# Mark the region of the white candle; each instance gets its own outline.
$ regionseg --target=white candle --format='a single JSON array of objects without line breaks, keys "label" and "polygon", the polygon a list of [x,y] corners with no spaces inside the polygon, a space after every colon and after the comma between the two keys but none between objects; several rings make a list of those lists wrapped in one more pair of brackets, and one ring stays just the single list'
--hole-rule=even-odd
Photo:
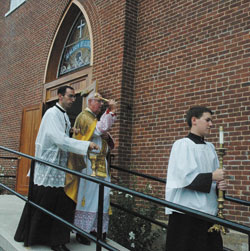
[{"label": "white candle", "polygon": [[219,128],[219,142],[220,144],[224,144],[224,135],[223,128],[221,125]]}]

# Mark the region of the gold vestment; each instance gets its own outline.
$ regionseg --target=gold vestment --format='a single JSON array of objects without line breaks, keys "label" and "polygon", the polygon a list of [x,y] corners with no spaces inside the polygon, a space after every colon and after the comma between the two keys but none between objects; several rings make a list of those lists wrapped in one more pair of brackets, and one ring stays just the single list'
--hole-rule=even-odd
[{"label": "gold vestment", "polygon": [[[74,127],[81,130],[77,135],[73,134],[73,138],[90,142],[96,127],[97,121],[96,117],[88,110],[85,110],[79,114],[76,119]],[[79,182],[79,177],[68,173],[66,175],[65,187],[64,189],[67,196],[77,203],[77,197]],[[102,138],[102,147],[100,152],[97,156],[96,161],[96,172],[97,176],[102,177],[107,177],[105,161],[107,150],[107,142]],[[68,166],[69,169],[74,170],[79,172],[86,167],[84,160],[82,155],[78,155],[73,153],[69,153]]]}]

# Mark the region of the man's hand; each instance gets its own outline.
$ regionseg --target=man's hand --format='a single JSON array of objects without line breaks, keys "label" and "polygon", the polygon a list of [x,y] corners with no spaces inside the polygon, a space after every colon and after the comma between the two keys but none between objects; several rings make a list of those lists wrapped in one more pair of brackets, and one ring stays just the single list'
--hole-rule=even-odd
[{"label": "man's hand", "polygon": [[227,185],[225,180],[220,180],[222,181],[218,181],[217,184],[218,189],[224,191],[227,189]]},{"label": "man's hand", "polygon": [[115,100],[111,99],[111,101],[110,99],[108,103],[109,109],[110,111],[114,113],[116,112],[116,108],[117,104]]},{"label": "man's hand", "polygon": [[93,142],[90,142],[89,149],[90,150],[99,150],[99,146]]},{"label": "man's hand", "polygon": [[101,135],[101,136],[104,140],[108,140],[109,138],[109,134],[106,132]]},{"label": "man's hand", "polygon": [[74,133],[76,136],[80,131],[80,129],[78,128],[73,127],[70,129],[70,133]]},{"label": "man's hand", "polygon": [[219,169],[215,170],[212,174],[212,180],[217,181],[225,180],[224,179],[224,177],[225,173],[223,169]]}]

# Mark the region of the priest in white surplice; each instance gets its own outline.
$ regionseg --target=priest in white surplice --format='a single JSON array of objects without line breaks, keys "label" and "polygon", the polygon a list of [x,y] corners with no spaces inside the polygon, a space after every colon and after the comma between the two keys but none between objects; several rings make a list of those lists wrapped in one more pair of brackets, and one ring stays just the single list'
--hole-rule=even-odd
[{"label": "priest in white surplice", "polygon": [[[74,126],[76,129],[80,129],[80,133],[72,136],[78,139],[91,140],[99,146],[100,150],[96,157],[96,177],[110,182],[110,177],[106,157],[109,151],[114,145],[113,141],[108,131],[116,120],[116,102],[113,100],[108,101],[108,107],[98,122],[97,116],[101,111],[103,103],[101,95],[99,94],[90,93],[88,97],[88,107],[78,115]],[[93,182],[81,178],[80,180],[75,176],[67,175],[66,180],[66,185],[65,190],[67,195],[77,203],[74,222],[76,226],[89,233],[96,234],[97,230],[98,202],[99,185]],[[74,170],[82,170],[82,173],[91,175],[93,171],[91,165],[90,159],[86,156],[82,157],[70,153],[68,167]],[[106,187],[104,189],[103,231],[104,239],[108,230],[109,216],[109,210],[110,188]],[[82,244],[89,245],[90,241],[83,236],[76,234],[76,240]]]},{"label": "priest in white surplice", "polygon": [[[186,119],[191,130],[187,137],[177,140],[173,145],[169,160],[167,175],[166,192],[165,200],[178,204],[210,214],[217,215],[217,203],[216,186],[222,190],[226,190],[226,183],[224,179],[224,171],[219,169],[219,161],[213,144],[205,141],[204,137],[209,135],[210,130],[212,126],[212,111],[206,107],[198,106],[190,109],[187,113]],[[169,214],[169,221],[167,235],[167,251],[223,251],[222,239],[219,232],[215,232],[209,233],[208,230],[213,224],[199,219],[176,211],[166,207],[166,214]]]},{"label": "priest in white surplice", "polygon": [[[73,88],[69,86],[63,86],[58,89],[58,95],[59,101],[55,106],[47,110],[43,117],[35,143],[35,156],[41,159],[67,168],[68,151],[82,155],[87,155],[88,149],[98,149],[98,146],[92,142],[77,140],[69,137],[69,133],[71,129],[69,118],[66,112],[72,105],[75,100],[75,93]],[[64,224],[60,223],[49,216],[34,208],[26,204],[19,224],[14,239],[23,242],[25,246],[38,245],[46,245],[51,246],[52,250],[59,251],[65,251],[70,250],[64,245],[70,241],[70,230]],[[74,202],[66,196],[64,192],[65,178],[65,172],[59,170],[43,164],[36,162],[34,176],[34,184],[32,196],[32,200],[36,203],[62,218],[73,223],[74,210],[75,206]],[[27,229],[27,223],[30,218],[30,225]]]}]

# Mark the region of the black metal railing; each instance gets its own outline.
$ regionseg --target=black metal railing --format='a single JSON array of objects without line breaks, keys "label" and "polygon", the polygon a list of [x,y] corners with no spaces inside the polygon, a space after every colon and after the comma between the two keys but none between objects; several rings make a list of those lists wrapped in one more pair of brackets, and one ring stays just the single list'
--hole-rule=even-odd
[{"label": "black metal railing", "polygon": [[[139,173],[135,171],[128,170],[123,168],[112,165],[109,167],[120,171],[121,171],[138,176],[148,179],[160,182],[166,184],[166,179],[164,179],[160,178],[145,174]],[[250,201],[243,200],[238,198],[236,198],[226,195],[224,195],[224,199],[232,202],[247,206],[250,206]]]},{"label": "black metal railing", "polygon": [[[137,176],[141,177],[162,183],[166,184],[166,179],[164,179],[141,173],[139,173],[135,171],[129,170],[119,167],[112,165],[110,165],[110,169],[111,168],[121,171]],[[250,206],[250,201],[243,200],[238,198],[236,198],[226,195],[224,195],[224,199],[242,205],[246,206]],[[154,224],[168,228],[167,227],[167,226],[162,225],[163,223],[156,221],[151,219]],[[244,233],[248,235],[248,250],[250,251],[250,232],[246,233]],[[130,210],[129,212],[140,217],[144,217],[141,215],[139,215],[135,213]],[[121,207],[120,206],[113,203],[113,207],[114,206],[121,209]],[[224,251],[229,251],[231,250],[225,247],[224,246]],[[149,219],[147,218],[147,220],[151,220]],[[244,226],[243,224],[242,226]],[[229,226],[228,228],[230,228]],[[241,232],[240,230],[239,232]]]},{"label": "black metal railing", "polygon": [[18,160],[19,158],[18,157],[4,156],[0,156],[0,159],[4,159],[13,160]]},{"label": "black metal railing", "polygon": [[[124,187],[87,175],[71,170],[62,167],[22,153],[0,146],[0,149],[32,160],[31,171],[31,175],[33,175],[34,167],[34,163],[37,161],[46,165],[50,165],[54,168],[64,171],[88,180],[99,184],[99,196],[98,219],[98,229],[97,238],[57,216],[47,210],[43,208],[31,201],[29,197],[27,199],[23,196],[14,191],[1,183],[0,182],[0,186],[22,199],[32,206],[37,208],[50,215],[60,221],[66,225],[70,228],[84,235],[96,243],[96,250],[100,251],[102,246],[109,250],[117,250],[117,249],[109,245],[102,240],[102,228],[103,208],[104,186],[132,195],[159,205],[164,207],[168,207],[175,210],[182,212],[197,218],[211,222],[215,224],[218,224],[237,231],[248,235],[248,241],[250,238],[250,227],[245,226],[231,221],[214,216],[186,207],[161,199]],[[30,182],[32,182],[32,177],[30,177]],[[154,177],[154,181],[159,179]],[[114,165],[110,167],[115,168]],[[148,177],[149,179],[148,175],[143,175]]]},{"label": "black metal railing", "polygon": [[[104,187],[105,186],[104,182],[97,178],[77,172],[54,164],[26,154],[0,146],[0,149],[26,158],[31,159],[30,180],[28,198],[25,197],[4,185],[4,184],[0,183],[0,187],[1,187],[16,195],[30,205],[34,207],[55,218],[70,228],[87,237],[96,243],[96,251],[100,251],[102,246],[108,250],[115,251],[119,250],[108,244],[102,240],[102,229],[103,209]],[[32,196],[33,178],[35,162],[39,162],[52,167],[78,176],[99,184],[99,197],[98,210],[97,237],[94,236],[88,233],[68,222],[35,203],[32,200]]]}]

